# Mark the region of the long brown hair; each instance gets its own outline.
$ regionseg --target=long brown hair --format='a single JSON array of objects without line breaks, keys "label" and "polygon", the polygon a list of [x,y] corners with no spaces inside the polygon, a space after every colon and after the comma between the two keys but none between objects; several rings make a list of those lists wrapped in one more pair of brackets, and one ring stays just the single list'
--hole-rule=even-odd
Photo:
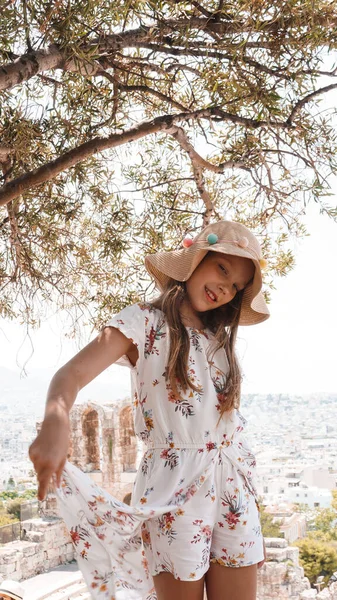
[{"label": "long brown hair", "polygon": [[[210,350],[210,354],[207,358],[211,361],[216,351],[224,347],[229,365],[229,371],[225,379],[225,384],[218,397],[220,405],[219,409],[220,415],[218,423],[225,412],[239,406],[242,375],[235,351],[236,341],[243,295],[244,291],[240,290],[231,302],[215,309],[199,313],[204,328],[208,328],[214,335],[215,339]],[[180,314],[181,305],[186,295],[186,283],[169,278],[167,285],[162,293],[148,304],[154,307],[158,308],[164,312],[169,329],[170,345],[168,363],[166,367],[166,378],[174,395],[179,398],[180,394],[178,388],[185,392],[190,388],[195,391],[200,391],[190,379],[187,372],[190,343],[186,328],[182,322]]]}]

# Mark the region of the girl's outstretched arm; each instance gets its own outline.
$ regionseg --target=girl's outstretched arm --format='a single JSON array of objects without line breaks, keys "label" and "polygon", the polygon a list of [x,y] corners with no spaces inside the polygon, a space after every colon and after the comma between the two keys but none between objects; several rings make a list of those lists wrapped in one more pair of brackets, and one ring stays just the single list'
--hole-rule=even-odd
[{"label": "girl's outstretched arm", "polygon": [[69,416],[70,410],[76,399],[78,392],[109,366],[118,360],[121,356],[132,352],[133,357],[136,350],[134,342],[117,329],[113,327],[105,327],[98,336],[55,373],[51,381],[48,391],[44,418],[40,432],[29,448],[29,455],[34,465],[39,483],[38,492],[38,500],[44,500],[51,477],[56,476],[56,484],[59,485],[63,468],[67,458],[70,431]]}]

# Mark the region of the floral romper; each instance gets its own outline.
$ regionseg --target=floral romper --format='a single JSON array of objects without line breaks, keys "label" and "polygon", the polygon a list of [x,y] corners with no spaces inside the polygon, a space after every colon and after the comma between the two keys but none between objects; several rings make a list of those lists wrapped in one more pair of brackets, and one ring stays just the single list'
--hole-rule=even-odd
[{"label": "floral romper", "polygon": [[218,350],[211,361],[206,354],[214,336],[208,329],[202,330],[187,327],[190,343],[188,374],[198,391],[188,390],[180,399],[175,396],[164,378],[169,348],[169,331],[163,311],[141,303],[126,307],[108,322],[107,326],[116,327],[136,344],[140,356],[133,367],[125,355],[117,362],[128,366],[131,370],[132,400],[135,433],[147,446],[137,473],[130,506],[120,502],[95,484],[90,477],[67,461],[61,487],[58,491],[59,509],[70,531],[77,553],[78,563],[94,600],[157,600],[152,577],[164,571],[172,573],[175,578],[186,581],[201,579],[212,561],[228,567],[240,567],[255,564],[263,559],[263,545],[254,479],[255,459],[243,436],[245,421],[237,409],[224,415],[216,428],[219,416],[220,400],[228,370],[228,362],[224,349]]}]

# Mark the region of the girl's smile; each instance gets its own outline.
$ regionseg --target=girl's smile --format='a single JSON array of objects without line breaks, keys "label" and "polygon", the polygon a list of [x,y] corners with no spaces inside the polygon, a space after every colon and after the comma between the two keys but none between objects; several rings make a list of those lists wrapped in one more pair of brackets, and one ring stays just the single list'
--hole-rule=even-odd
[{"label": "girl's smile", "polygon": [[205,290],[207,299],[212,303],[216,302],[217,300],[217,295],[212,292],[207,286],[205,286]]},{"label": "girl's smile", "polygon": [[232,255],[225,255],[221,253],[210,251],[201,262],[186,282],[186,299],[182,305],[182,315],[187,320],[194,323],[196,327],[200,327],[201,323],[198,313],[213,309],[228,303],[234,298],[237,292],[245,288],[253,278],[255,269],[253,262],[250,259]]}]

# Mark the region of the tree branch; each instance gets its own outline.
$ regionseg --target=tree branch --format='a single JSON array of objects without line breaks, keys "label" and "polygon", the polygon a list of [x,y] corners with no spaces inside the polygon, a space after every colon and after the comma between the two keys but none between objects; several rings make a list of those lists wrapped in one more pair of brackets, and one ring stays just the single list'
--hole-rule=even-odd
[{"label": "tree branch", "polygon": [[135,91],[139,91],[151,94],[163,101],[168,103],[182,111],[186,111],[189,109],[172,98],[166,95],[159,91],[149,87],[145,85],[123,85],[120,81],[116,82],[116,77],[111,75],[105,71],[98,71],[96,75],[100,75],[105,77],[111,82],[123,91],[128,91],[132,92]]},{"label": "tree branch", "polygon": [[188,139],[186,133],[182,128],[175,126],[168,129],[168,133],[177,140],[180,145],[188,154],[191,160],[194,177],[199,194],[205,205],[205,210],[203,218],[203,226],[208,225],[211,216],[214,210],[214,206],[211,198],[207,190],[203,175],[203,171],[206,165],[214,166],[206,161],[197,153]]},{"label": "tree branch", "polygon": [[[112,34],[92,40],[88,43],[82,43],[79,47],[82,55],[94,52],[95,56],[130,47],[151,47],[146,43],[157,39],[161,41],[170,33],[186,28],[199,30],[209,34],[216,34],[222,36],[237,33],[239,24],[245,30],[244,24],[232,21],[219,22],[205,18],[195,17],[167,20],[159,25],[142,26],[136,29],[116,34]],[[60,49],[57,45],[53,44],[46,49],[27,53],[12,62],[0,67],[0,90],[9,89],[26,81],[37,74],[59,68],[71,71],[80,71],[87,75],[94,74],[97,70],[96,65],[82,59],[69,57],[66,52]],[[163,52],[168,52],[172,54],[186,54],[193,55],[193,50],[186,51],[176,48],[152,45],[153,49]],[[195,52],[195,56],[213,56],[219,58],[222,53],[212,53],[207,49],[203,52]],[[244,47],[266,47],[264,42],[252,42],[247,41]],[[269,28],[274,32],[278,22],[264,23],[264,33]],[[280,22],[284,28],[286,24],[280,18]],[[201,45],[198,41],[196,48]],[[254,28],[250,25],[249,30]]]},{"label": "tree branch", "polygon": [[[0,190],[0,207],[18,196],[26,190],[54,178],[61,172],[73,166],[98,152],[125,144],[160,131],[164,131],[171,128],[177,122],[205,118],[218,117],[217,121],[228,120],[234,123],[254,128],[271,126],[275,128],[288,129],[290,126],[282,122],[262,121],[241,117],[226,112],[216,107],[178,114],[160,116],[148,122],[144,122],[131,129],[120,134],[113,134],[107,137],[98,137],[82,144],[65,153],[56,159],[5,184]],[[239,163],[223,163],[228,168],[236,167]],[[208,169],[210,164],[205,161]],[[241,164],[239,168],[244,168]]]},{"label": "tree branch", "polygon": [[164,118],[160,117],[152,121],[143,123],[121,134],[113,134],[108,137],[97,137],[76,147],[37,169],[29,172],[9,182],[0,189],[0,206],[4,205],[11,200],[15,198],[28,189],[56,177],[59,173],[71,167],[84,160],[95,153],[127,143],[164,129],[171,120],[170,116]]},{"label": "tree branch", "polygon": [[[186,132],[182,128],[175,126],[173,126],[166,131],[177,140],[180,145],[188,154],[192,163],[200,168],[209,170],[216,173],[223,173],[224,170],[228,168],[245,168],[245,164],[233,161],[227,161],[219,165],[215,165],[206,160],[198,154],[188,139]],[[250,170],[246,168],[245,170]]]},{"label": "tree branch", "polygon": [[10,155],[14,153],[14,149],[11,148],[11,147],[4,145],[0,145],[0,163],[7,162],[8,158],[9,160]]},{"label": "tree branch", "polygon": [[39,73],[46,71],[50,71],[61,67],[64,63],[64,57],[61,51],[55,45],[51,45],[47,50],[42,50],[23,55],[12,62],[0,67],[0,90],[4,90],[9,89],[29,79]]},{"label": "tree branch", "polygon": [[135,193],[141,191],[143,191],[164,185],[166,185],[174,183],[180,181],[193,181],[193,177],[180,177],[182,178],[178,178],[170,180],[163,181],[155,184],[146,186],[141,188],[137,188],[130,190],[119,190],[119,193]]},{"label": "tree branch", "polygon": [[255,129],[263,127],[271,127],[275,129],[288,129],[294,126],[290,123],[279,121],[261,121],[245,117],[227,112],[222,109],[217,107],[214,107],[210,109],[212,115],[219,116],[220,120],[228,120],[236,124],[238,124]]},{"label": "tree branch", "polygon": [[309,94],[305,97],[298,101],[294,107],[286,122],[289,126],[290,125],[292,124],[294,119],[303,106],[317,96],[337,88],[337,84],[331,84],[331,85],[323,87]]},{"label": "tree branch", "polygon": [[186,151],[190,158],[192,165],[194,177],[199,193],[206,207],[203,220],[203,226],[207,225],[214,211],[214,206],[210,196],[206,188],[203,172],[206,169],[218,173],[223,173],[226,168],[242,168],[248,171],[250,170],[242,163],[231,161],[227,161],[219,165],[215,165],[206,160],[198,154],[189,140],[185,131],[181,127],[173,126],[167,129],[168,133],[177,140],[182,149]]},{"label": "tree branch", "polygon": [[208,18],[212,18],[212,13],[210,12],[201,5],[196,0],[192,0],[192,5],[202,14]]}]

